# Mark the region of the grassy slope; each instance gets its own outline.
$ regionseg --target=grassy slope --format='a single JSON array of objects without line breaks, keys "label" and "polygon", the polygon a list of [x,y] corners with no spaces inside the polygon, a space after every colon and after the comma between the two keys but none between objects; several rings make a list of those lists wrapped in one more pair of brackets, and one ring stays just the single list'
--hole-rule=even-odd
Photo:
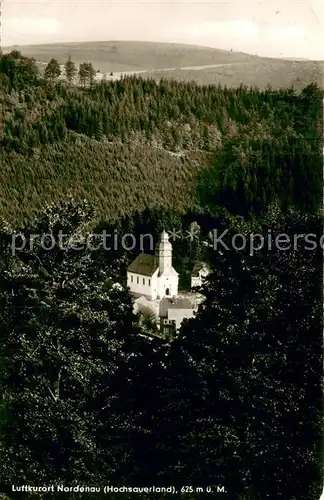
[{"label": "grassy slope", "polygon": [[209,84],[231,87],[238,87],[242,83],[248,86],[254,86],[260,89],[264,89],[269,85],[275,90],[282,88],[293,87],[299,90],[312,83],[316,83],[323,89],[323,71],[324,67],[323,63],[308,61],[299,62],[295,61],[287,61],[276,59],[271,59],[267,60],[262,58],[243,64],[234,64],[230,66],[224,66],[216,68],[210,68],[202,70],[180,70],[164,72],[157,72],[143,73],[141,77],[170,78],[180,81],[194,81],[200,84],[211,85]]},{"label": "grassy slope", "polygon": [[[109,41],[107,42],[93,42],[71,43],[23,46],[16,46],[15,49],[20,50],[24,55],[33,57],[38,61],[47,62],[52,57],[57,58],[60,63],[64,63],[69,55],[78,63],[85,61],[91,61],[96,69],[100,69],[103,72],[116,71],[160,69],[165,68],[198,65],[202,65],[244,61],[253,60],[254,56],[209,48],[180,44],[145,42]],[[14,48],[6,48],[5,52]]]},{"label": "grassy slope", "polygon": [[[37,61],[46,62],[52,57],[57,58],[60,63],[64,63],[69,55],[73,58],[77,64],[83,61],[91,61],[95,69],[103,73],[110,72],[136,71],[151,70],[146,76],[173,78],[181,80],[193,80],[203,84],[220,84],[229,86],[252,85],[263,88],[270,84],[274,89],[282,87],[294,86],[300,88],[313,82],[323,85],[323,76],[324,62],[296,61],[266,58],[241,53],[196,46],[180,44],[145,42],[130,42],[110,41],[101,42],[68,43],[14,47],[27,56],[34,57]],[[227,66],[197,70],[179,70],[160,72],[151,71],[166,68],[179,68],[187,66],[199,66],[232,63],[240,63]],[[12,46],[4,51],[10,51]]]}]

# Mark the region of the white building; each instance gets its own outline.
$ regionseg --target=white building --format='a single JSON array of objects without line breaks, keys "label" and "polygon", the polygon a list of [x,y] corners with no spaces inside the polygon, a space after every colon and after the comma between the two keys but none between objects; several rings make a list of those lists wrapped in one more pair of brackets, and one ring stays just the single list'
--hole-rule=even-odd
[{"label": "white building", "polygon": [[156,246],[155,251],[155,255],[141,253],[137,257],[129,266],[127,272],[127,285],[133,295],[138,297],[143,296],[150,300],[162,299],[164,297],[176,297],[178,294],[178,287],[179,277],[172,265],[172,247],[167,233],[164,230],[160,237],[160,240]]},{"label": "white building", "polygon": [[179,330],[182,322],[185,318],[190,318],[194,317],[195,312],[198,308],[187,298],[178,297],[180,298],[171,299],[165,298],[161,300],[159,314],[160,318],[161,330],[164,333],[169,333],[170,325],[174,325],[174,333]]},{"label": "white building", "polygon": [[208,265],[204,262],[197,262],[194,267],[191,276],[191,288],[198,287],[202,286],[203,278],[206,277],[210,273],[210,269]]},{"label": "white building", "polygon": [[[137,257],[129,266],[127,272],[127,284],[134,299],[134,312],[139,313],[144,317],[154,320],[159,327],[164,337],[170,339],[176,336],[184,319],[193,317],[204,297],[196,292],[186,292],[179,294],[178,289],[179,276],[172,265],[172,247],[167,234],[164,230],[155,249],[155,255],[141,253]],[[206,263],[197,263],[193,271],[191,278],[191,286],[199,286],[203,277],[209,273],[209,269]]]}]

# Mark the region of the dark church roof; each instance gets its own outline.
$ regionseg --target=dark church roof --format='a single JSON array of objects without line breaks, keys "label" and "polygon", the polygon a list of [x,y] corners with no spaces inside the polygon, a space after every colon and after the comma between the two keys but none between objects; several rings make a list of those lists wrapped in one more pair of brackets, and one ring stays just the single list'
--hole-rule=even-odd
[{"label": "dark church roof", "polygon": [[158,268],[158,264],[154,255],[141,253],[135,259],[128,267],[128,272],[136,274],[140,274],[146,276],[152,276],[157,269]]}]

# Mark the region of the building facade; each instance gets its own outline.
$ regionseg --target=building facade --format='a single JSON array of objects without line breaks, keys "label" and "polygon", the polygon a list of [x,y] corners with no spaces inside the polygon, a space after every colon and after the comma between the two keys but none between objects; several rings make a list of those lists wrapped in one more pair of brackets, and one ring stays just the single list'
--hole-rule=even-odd
[{"label": "building facade", "polygon": [[134,296],[143,296],[150,300],[162,299],[164,297],[173,297],[178,295],[178,286],[179,278],[178,274],[172,265],[172,245],[169,240],[168,235],[164,230],[155,249],[155,255],[141,253],[136,258],[129,266],[127,272],[127,285]]},{"label": "building facade", "polygon": [[204,278],[210,274],[210,269],[208,265],[204,262],[197,262],[194,267],[191,276],[191,288],[199,287],[202,285],[203,279]]},{"label": "building facade", "polygon": [[[138,255],[134,261],[129,265],[127,272],[127,284],[134,299],[134,312],[139,313],[143,319],[148,318],[154,321],[159,329],[163,337],[170,340],[176,336],[184,319],[193,318],[203,297],[195,292],[186,292],[179,294],[178,286],[179,282],[179,276],[172,264],[172,247],[167,234],[164,230],[156,246],[154,255],[142,253]],[[208,274],[208,270],[199,263],[195,267],[191,277],[191,284],[195,283],[197,287],[203,275]]]}]

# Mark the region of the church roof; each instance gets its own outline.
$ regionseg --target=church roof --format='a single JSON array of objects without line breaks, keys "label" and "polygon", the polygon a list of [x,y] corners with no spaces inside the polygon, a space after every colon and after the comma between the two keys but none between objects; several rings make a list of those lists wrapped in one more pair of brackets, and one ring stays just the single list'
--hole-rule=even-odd
[{"label": "church roof", "polygon": [[173,299],[164,297],[160,302],[160,316],[162,317],[166,317],[167,315],[167,311],[170,309],[195,309],[195,306],[189,298],[185,298],[180,297],[176,298]]},{"label": "church roof", "polygon": [[158,264],[154,255],[141,253],[135,259],[128,267],[128,272],[136,274],[140,274],[146,276],[152,276],[157,269],[158,268]]},{"label": "church roof", "polygon": [[160,236],[160,241],[167,241],[169,240],[169,236],[167,232],[164,229]]}]

